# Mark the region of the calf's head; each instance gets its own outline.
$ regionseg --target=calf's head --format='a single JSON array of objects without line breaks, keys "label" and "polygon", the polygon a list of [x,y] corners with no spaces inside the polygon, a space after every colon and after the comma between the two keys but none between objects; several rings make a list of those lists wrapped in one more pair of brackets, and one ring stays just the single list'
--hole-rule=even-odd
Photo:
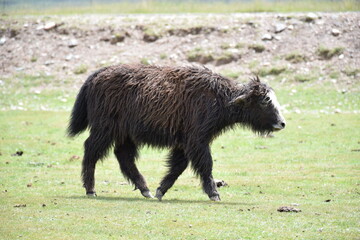
[{"label": "calf's head", "polygon": [[234,98],[231,102],[231,104],[238,106],[240,118],[242,123],[251,128],[255,132],[263,134],[281,130],[285,128],[286,123],[284,118],[280,110],[280,105],[272,88],[263,83],[262,84],[257,76],[249,82],[245,87],[245,91],[243,91],[241,95]]}]

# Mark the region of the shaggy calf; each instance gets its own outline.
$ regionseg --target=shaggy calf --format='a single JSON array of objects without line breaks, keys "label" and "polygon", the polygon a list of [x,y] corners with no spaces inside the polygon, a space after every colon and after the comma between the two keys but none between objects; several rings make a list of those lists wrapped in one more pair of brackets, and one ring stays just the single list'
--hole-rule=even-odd
[{"label": "shaggy calf", "polygon": [[203,189],[210,199],[216,201],[221,200],[212,175],[213,164],[209,145],[215,137],[224,131],[238,124],[251,129],[257,133],[264,134],[283,129],[285,125],[285,121],[279,110],[279,105],[273,90],[257,78],[253,79],[248,84],[239,84],[220,75],[216,74],[205,68],[189,67],[166,67],[135,65],[120,65],[103,68],[90,75],[81,88],[72,111],[68,132],[69,136],[74,136],[89,128],[90,134],[84,145],[85,150],[82,166],[82,178],[87,195],[96,195],[94,188],[95,183],[94,176],[96,162],[107,155],[109,149],[114,145],[114,152],[118,160],[123,175],[141,191],[142,195],[148,198],[152,196],[144,178],[138,170],[135,163],[139,147],[143,145],[149,145],[162,148],[166,147],[171,149],[168,160],[168,172],[161,182],[156,192],[156,197],[160,200],[186,168],[190,162],[195,173],[200,177]]}]

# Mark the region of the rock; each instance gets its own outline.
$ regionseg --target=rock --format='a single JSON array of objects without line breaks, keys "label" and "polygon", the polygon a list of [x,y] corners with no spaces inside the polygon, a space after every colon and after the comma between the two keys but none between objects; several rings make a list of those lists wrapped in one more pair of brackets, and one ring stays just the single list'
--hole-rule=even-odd
[{"label": "rock", "polygon": [[337,29],[332,29],[331,32],[332,35],[335,36],[339,36],[340,35],[340,31]]},{"label": "rock", "polygon": [[10,29],[10,38],[14,38],[15,37],[20,33],[19,30],[15,29]]},{"label": "rock", "polygon": [[261,39],[264,41],[271,41],[273,38],[274,37],[270,34],[264,34]]},{"label": "rock", "polygon": [[317,14],[313,13],[308,13],[304,19],[305,22],[313,22],[317,19],[319,18]]},{"label": "rock", "polygon": [[68,43],[68,47],[71,48],[76,47],[78,45],[78,41],[75,39],[71,39]]},{"label": "rock", "polygon": [[48,22],[48,24],[47,22],[43,28],[44,30],[48,31],[57,27],[57,24],[54,22]]},{"label": "rock", "polygon": [[275,33],[279,33],[285,30],[287,27],[285,24],[281,23],[277,23],[275,26]]},{"label": "rock", "polygon": [[247,21],[246,24],[250,26],[255,28],[256,26],[256,22],[252,21]]},{"label": "rock", "polygon": [[0,40],[0,46],[5,44],[7,40],[5,37],[2,37]]},{"label": "rock", "polygon": [[292,30],[294,29],[294,26],[293,25],[289,25],[287,28],[287,29]]},{"label": "rock", "polygon": [[125,36],[121,34],[118,34],[111,36],[110,41],[111,44],[117,44],[119,42],[123,42],[125,38]]},{"label": "rock", "polygon": [[229,186],[228,185],[225,181],[216,179],[214,179],[215,183],[218,188],[225,186]]},{"label": "rock", "polygon": [[73,59],[74,55],[72,54],[70,54],[66,56],[65,59],[67,61],[71,61],[69,60]]},{"label": "rock", "polygon": [[38,30],[39,31],[44,29],[44,25],[40,24],[42,25],[38,25],[36,28],[36,30]]},{"label": "rock", "polygon": [[143,39],[145,42],[153,42],[159,39],[159,36],[151,34],[144,34]]},{"label": "rock", "polygon": [[54,61],[50,60],[46,61],[45,61],[44,65],[47,66],[54,64]]}]

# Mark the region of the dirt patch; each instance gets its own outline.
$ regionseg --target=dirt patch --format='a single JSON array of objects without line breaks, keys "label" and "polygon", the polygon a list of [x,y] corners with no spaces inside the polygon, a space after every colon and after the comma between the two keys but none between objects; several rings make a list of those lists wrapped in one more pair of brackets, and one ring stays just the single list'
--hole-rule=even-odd
[{"label": "dirt patch", "polygon": [[[295,79],[287,75],[312,74],[314,81],[333,81],[333,75],[338,77],[334,80],[341,85],[348,86],[359,82],[360,56],[360,13],[350,12],[346,13],[328,13],[304,14],[300,13],[278,14],[274,13],[238,14],[140,15],[97,15],[37,17],[26,16],[16,18],[0,17],[0,56],[2,60],[0,66],[1,77],[10,77],[20,74],[34,75],[39,74],[51,75],[62,80],[67,79],[78,87],[90,73],[103,66],[125,63],[139,63],[165,65],[187,65],[195,63],[203,64],[217,72],[232,73],[232,77],[244,80],[256,72],[271,80],[275,78]],[[200,48],[206,51],[189,56],[192,51]],[[285,69],[275,75],[271,69]]]}]

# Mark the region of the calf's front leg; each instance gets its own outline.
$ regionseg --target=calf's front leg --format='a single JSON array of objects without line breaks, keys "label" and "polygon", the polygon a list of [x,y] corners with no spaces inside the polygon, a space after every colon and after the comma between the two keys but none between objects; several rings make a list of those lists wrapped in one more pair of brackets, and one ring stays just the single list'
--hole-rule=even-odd
[{"label": "calf's front leg", "polygon": [[221,201],[220,196],[216,188],[216,184],[213,178],[212,173],[213,162],[212,159],[209,146],[207,144],[206,146],[202,145],[203,146],[192,147],[190,151],[188,151],[187,155],[191,161],[192,167],[197,175],[199,176],[201,181],[203,190],[209,197],[213,201]]}]

